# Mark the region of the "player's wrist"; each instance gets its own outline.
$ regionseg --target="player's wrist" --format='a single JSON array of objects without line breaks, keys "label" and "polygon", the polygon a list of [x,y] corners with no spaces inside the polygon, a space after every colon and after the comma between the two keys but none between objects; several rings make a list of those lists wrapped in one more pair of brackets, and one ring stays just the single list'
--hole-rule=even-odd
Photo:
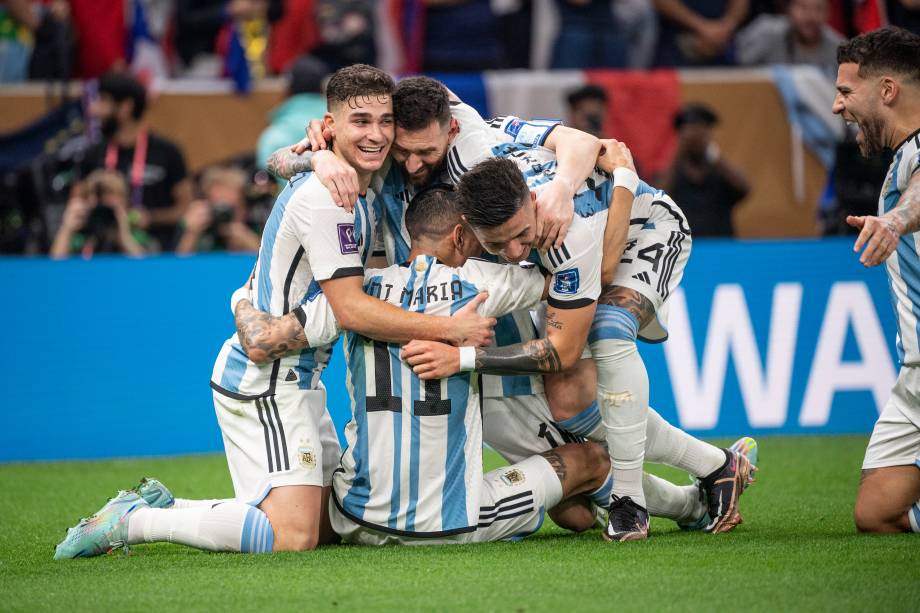
[{"label": "player's wrist", "polygon": [[476,348],[472,346],[463,346],[459,348],[459,352],[460,372],[467,372],[475,370],[476,356]]},{"label": "player's wrist", "polygon": [[614,170],[613,176],[614,180],[614,187],[620,187],[626,189],[631,193],[635,195],[638,188],[639,178],[635,171],[629,168],[623,167],[619,167]]}]

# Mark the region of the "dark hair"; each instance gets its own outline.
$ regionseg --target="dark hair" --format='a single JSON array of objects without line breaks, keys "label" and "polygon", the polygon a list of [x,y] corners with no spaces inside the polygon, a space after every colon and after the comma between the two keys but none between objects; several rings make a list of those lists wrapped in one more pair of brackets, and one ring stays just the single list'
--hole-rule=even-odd
[{"label": "dark hair", "polygon": [[394,120],[397,126],[406,130],[413,131],[427,128],[434,121],[438,121],[440,126],[446,125],[451,118],[449,94],[447,88],[437,80],[427,77],[419,76],[405,79],[399,82],[393,95],[394,115]]},{"label": "dark hair", "polygon": [[569,107],[573,107],[584,100],[598,100],[605,104],[608,102],[608,96],[604,89],[596,85],[585,85],[569,92],[566,99]]},{"label": "dark hair", "polygon": [[500,226],[513,217],[529,197],[529,189],[520,170],[511,160],[503,158],[491,158],[477,164],[462,177],[457,187],[461,211],[471,226],[488,228]]},{"label": "dark hair", "polygon": [[404,218],[409,235],[413,242],[424,237],[435,239],[440,239],[447,235],[461,219],[460,209],[457,195],[453,186],[446,184],[436,184],[421,191],[415,195],[406,210]]},{"label": "dark hair", "polygon": [[718,115],[708,107],[701,104],[691,103],[682,107],[675,117],[674,122],[675,129],[681,129],[684,125],[697,124],[711,126],[718,124]]},{"label": "dark hair", "polygon": [[330,78],[326,87],[327,109],[331,110],[334,103],[344,103],[357,96],[392,96],[395,87],[395,83],[390,75],[381,69],[365,64],[355,64],[337,70]]},{"label": "dark hair", "polygon": [[146,108],[147,94],[145,86],[129,74],[117,72],[108,72],[100,78],[98,90],[100,94],[110,96],[117,104],[130,99],[133,103],[132,115],[134,119],[140,119],[143,115]]},{"label": "dark hair", "polygon": [[888,72],[894,72],[916,82],[920,82],[920,36],[903,29],[895,27],[887,27],[862,34],[840,44],[837,51],[837,64],[852,63],[859,64],[858,73],[861,77]]}]

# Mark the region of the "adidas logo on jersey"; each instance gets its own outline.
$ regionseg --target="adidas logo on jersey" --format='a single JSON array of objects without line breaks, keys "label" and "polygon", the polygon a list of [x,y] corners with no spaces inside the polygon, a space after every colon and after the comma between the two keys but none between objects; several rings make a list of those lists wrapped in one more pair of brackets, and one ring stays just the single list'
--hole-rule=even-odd
[{"label": "adidas logo on jersey", "polygon": [[647,272],[643,271],[632,276],[633,279],[639,280],[647,284],[650,284],[650,280],[649,276]]},{"label": "adidas logo on jersey", "polygon": [[298,377],[296,373],[293,369],[289,369],[289,370],[284,380],[287,382],[293,382],[298,381]]}]

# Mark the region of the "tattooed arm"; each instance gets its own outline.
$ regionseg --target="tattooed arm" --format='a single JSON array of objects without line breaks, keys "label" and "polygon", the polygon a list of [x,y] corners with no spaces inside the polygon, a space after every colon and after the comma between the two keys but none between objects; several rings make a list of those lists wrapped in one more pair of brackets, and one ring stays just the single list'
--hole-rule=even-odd
[{"label": "tattooed arm", "polygon": [[267,162],[267,170],[279,178],[288,179],[302,172],[314,171],[321,182],[329,191],[336,205],[345,208],[348,212],[352,211],[360,193],[356,171],[331,151],[323,150],[312,152],[308,150],[300,154],[292,152],[288,146],[273,152]]},{"label": "tattooed arm", "polygon": [[901,236],[920,231],[920,170],[913,175],[894,208],[883,216],[848,216],[846,221],[850,225],[861,230],[853,250],[857,252],[865,247],[859,261],[868,267],[883,263],[896,249]]},{"label": "tattooed arm", "polygon": [[[546,337],[521,343],[499,347],[489,346],[476,349],[475,367],[477,371],[492,374],[531,374],[560,372],[571,368],[581,356],[595,312],[596,302],[584,307],[569,309],[548,308]],[[403,348],[402,357],[410,364],[421,379],[434,379],[455,375],[460,370],[459,349],[442,343],[414,340]]]},{"label": "tattooed arm", "polygon": [[266,169],[273,175],[282,179],[288,180],[297,174],[313,170],[312,164],[313,152],[309,151],[299,154],[291,152],[290,147],[282,147],[271,154],[268,159],[266,165]]},{"label": "tattooed arm", "polygon": [[304,331],[303,323],[297,317],[294,311],[280,317],[276,317],[256,309],[249,300],[243,299],[236,306],[235,321],[240,342],[249,359],[258,364],[271,362],[289,353],[301,350],[309,346]]}]

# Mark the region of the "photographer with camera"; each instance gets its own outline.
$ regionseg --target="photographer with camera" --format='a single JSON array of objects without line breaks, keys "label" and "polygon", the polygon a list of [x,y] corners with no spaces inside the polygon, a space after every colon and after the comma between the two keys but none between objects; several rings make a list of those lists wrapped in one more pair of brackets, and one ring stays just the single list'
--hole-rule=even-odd
[{"label": "photographer with camera", "polygon": [[248,225],[248,210],[245,192],[247,181],[246,174],[240,169],[229,167],[211,167],[204,172],[201,178],[201,191],[203,198],[192,203],[182,222],[182,233],[176,249],[177,253],[186,254],[209,251],[225,250],[230,251],[259,251],[260,237]]},{"label": "photographer with camera", "polygon": [[62,223],[54,239],[49,255],[53,258],[62,258],[79,254],[87,259],[97,253],[122,253],[130,255],[143,255],[146,251],[133,233],[129,217],[128,198],[128,187],[122,176],[115,171],[97,170],[89,175],[81,185],[79,191],[69,200],[64,213]]}]

